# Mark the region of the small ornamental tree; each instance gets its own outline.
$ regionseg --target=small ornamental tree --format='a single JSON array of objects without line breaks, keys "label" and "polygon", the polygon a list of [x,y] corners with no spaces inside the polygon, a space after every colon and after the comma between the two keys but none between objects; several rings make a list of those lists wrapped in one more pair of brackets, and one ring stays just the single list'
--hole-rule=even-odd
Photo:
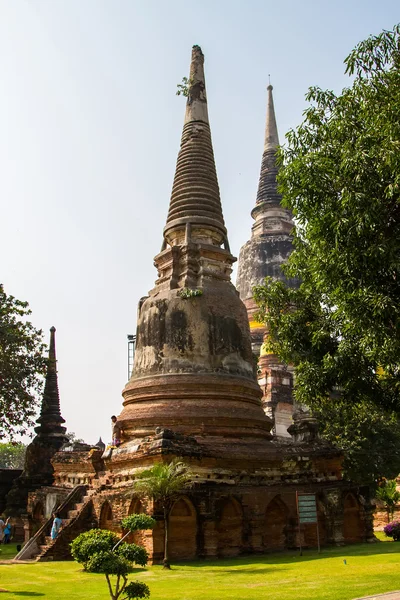
[{"label": "small ornamental tree", "polygon": [[136,475],[135,488],[135,493],[144,498],[150,498],[161,505],[163,511],[165,532],[164,543],[164,550],[163,569],[170,569],[168,549],[169,517],[173,505],[185,489],[191,485],[191,474],[188,466],[177,458],[166,464],[162,463],[158,463],[149,469],[143,471]]},{"label": "small ornamental tree", "polygon": [[397,485],[396,480],[391,480],[383,482],[385,483],[379,487],[376,492],[376,498],[381,501],[384,505],[387,511],[388,522],[389,524],[390,519],[393,519],[395,506],[400,500],[400,493],[397,489]]},{"label": "small ornamental tree", "polygon": [[[148,555],[144,548],[135,544],[125,543],[124,539],[131,533],[138,530],[150,529],[155,526],[155,520],[147,515],[132,515],[122,520],[122,527],[128,531],[121,540],[114,532],[100,529],[94,529],[79,535],[71,544],[71,554],[78,563],[83,564],[84,570],[88,572],[105,574],[111,600],[130,599],[148,598],[150,594],[148,586],[138,581],[128,583],[128,575],[133,569],[133,563],[144,567],[147,563]],[[116,576],[116,580],[111,579]]]}]

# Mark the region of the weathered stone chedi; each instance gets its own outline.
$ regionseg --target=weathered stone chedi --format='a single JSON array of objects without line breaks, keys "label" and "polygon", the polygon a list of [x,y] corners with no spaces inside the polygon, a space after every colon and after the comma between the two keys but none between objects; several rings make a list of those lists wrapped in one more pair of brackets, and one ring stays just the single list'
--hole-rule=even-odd
[{"label": "weathered stone chedi", "polygon": [[[37,420],[38,425],[35,429],[36,436],[28,446],[26,452],[24,469],[20,476],[15,480],[6,500],[6,513],[18,518],[26,513],[28,493],[46,486],[51,486],[54,480],[53,475],[54,469],[51,463],[51,459],[61,448],[67,440],[65,435],[66,429],[64,425],[65,421],[61,414],[57,375],[55,337],[56,330],[53,326],[50,330],[50,339],[48,363],[45,382],[45,386],[42,399],[40,416]],[[18,531],[21,527],[21,520],[17,519],[15,523]]]},{"label": "weathered stone chedi", "polygon": [[287,429],[292,422],[293,402],[292,394],[293,388],[293,371],[281,363],[277,356],[266,351],[264,343],[268,334],[265,325],[258,322],[255,316],[259,309],[253,297],[254,286],[263,284],[266,277],[282,280],[293,286],[299,285],[299,280],[287,280],[281,267],[288,259],[293,250],[292,239],[292,232],[294,225],[290,211],[281,206],[282,197],[277,188],[277,177],[278,173],[277,154],[279,140],[272,93],[273,88],[270,84],[267,89],[268,94],[264,146],[256,203],[251,213],[254,220],[250,240],[241,248],[238,267],[237,288],[246,307],[249,321],[253,351],[258,360],[258,382],[263,392],[262,403],[264,410],[274,421],[274,433],[285,437],[289,435]]},{"label": "weathered stone chedi", "polygon": [[[258,308],[253,299],[253,289],[255,285],[262,285],[266,276],[287,281],[281,268],[283,263],[287,261],[293,249],[292,240],[292,232],[294,225],[290,211],[281,206],[282,197],[277,188],[277,182],[278,168],[276,155],[279,145],[279,140],[272,93],[273,88],[270,84],[267,89],[268,93],[265,135],[260,176],[255,206],[251,212],[254,223],[252,227],[251,239],[241,248],[238,267],[237,288],[248,312],[251,328],[253,351],[259,353],[263,338],[265,328],[261,327],[253,318]],[[299,282],[293,281],[294,286]]]},{"label": "weathered stone chedi", "polygon": [[206,434],[205,443],[213,436],[268,438],[271,425],[261,409],[260,390],[254,378],[254,364],[248,332],[247,313],[230,279],[232,263],[236,260],[230,252],[223,218],[209,125],[203,65],[204,57],[199,47],[194,47],[190,75],[190,88],[186,109],[185,120],[162,249],[154,260],[159,273],[155,286],[139,306],[134,373],[123,393],[124,405],[120,420],[128,437],[140,438],[153,432],[156,426],[161,425],[179,432],[199,436]]},{"label": "weathered stone chedi", "polygon": [[372,510],[367,497],[341,478],[342,453],[318,441],[315,424],[305,415],[298,414],[291,429],[292,439],[282,440],[270,434],[272,422],[262,409],[260,388],[256,380],[247,311],[230,279],[231,267],[235,259],[230,252],[222,212],[208,120],[202,51],[196,45],[193,49],[184,128],[161,251],[154,260],[159,274],[154,287],[139,304],[135,363],[132,376],[123,392],[123,409],[119,418],[125,434],[122,445],[109,456],[94,448],[88,452],[58,452],[53,458],[54,484],[51,490],[45,487],[29,496],[29,512],[34,515],[36,505],[45,504],[50,492],[61,495],[60,512],[66,526],[54,543],[46,543],[50,520],[27,545],[19,558],[38,555],[42,559],[66,557],[69,541],[83,529],[95,525],[120,532],[120,518],[145,509],[152,511],[158,521],[157,527],[142,538],[154,562],[162,560],[164,531],[162,511],[158,505],[144,504],[135,496],[135,478],[137,471],[158,461],[169,461],[178,455],[193,468],[193,487],[178,499],[171,511],[169,544],[171,557],[175,559],[223,556],[295,547],[302,540],[303,546],[316,545],[315,525],[297,526],[296,492],[315,492],[317,499],[321,543],[341,543],[372,538]]}]

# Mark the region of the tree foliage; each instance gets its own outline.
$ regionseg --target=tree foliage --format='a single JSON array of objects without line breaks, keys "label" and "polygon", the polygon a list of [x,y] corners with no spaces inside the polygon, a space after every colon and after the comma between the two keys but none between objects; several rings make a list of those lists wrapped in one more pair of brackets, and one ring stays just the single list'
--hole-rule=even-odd
[{"label": "tree foliage", "polygon": [[83,533],[76,537],[71,544],[71,555],[77,562],[83,564],[84,569],[87,570],[87,565],[91,557],[96,553],[112,551],[113,548],[117,543],[119,539],[117,535],[111,531],[99,529],[94,529]]},{"label": "tree foliage", "polygon": [[143,547],[133,543],[127,543],[125,542],[118,546],[118,555],[124,558],[128,561],[139,565],[143,567],[146,566],[148,559],[148,555],[147,551]]},{"label": "tree foliage", "polygon": [[150,591],[147,585],[142,582],[137,581],[133,582],[130,582],[126,587],[124,591],[124,599],[134,600],[142,598],[149,598],[150,594]]},{"label": "tree foliage", "polygon": [[124,518],[121,522],[123,529],[128,530],[132,532],[139,530],[146,530],[154,528],[156,521],[150,516],[141,512],[140,514],[132,514]]},{"label": "tree foliage", "polygon": [[341,447],[344,452],[344,460],[343,464],[344,476],[359,484],[371,484],[375,486],[382,476],[389,478],[396,477],[400,471],[400,423],[396,414],[386,412],[367,399],[363,402],[351,403],[342,399],[338,395],[315,407],[312,414],[317,418],[324,437],[332,443]]},{"label": "tree foliage", "polygon": [[291,289],[281,282],[269,280],[256,289],[255,297],[260,307],[259,319],[266,322],[270,335],[268,345],[284,362],[294,364],[296,373],[295,399],[320,412],[329,407],[331,390],[340,390],[342,401],[365,406],[364,413],[372,403],[381,411],[381,421],[393,421],[400,412],[400,36],[400,26],[385,32],[359,43],[345,61],[347,73],[353,77],[353,84],[338,95],[313,86],[306,95],[310,105],[300,126],[287,134],[287,147],[279,150],[281,166],[278,180],[284,204],[295,216],[294,251],[284,269],[287,277],[301,279],[300,289]]},{"label": "tree foliage", "polygon": [[179,96],[181,95],[187,98],[189,96],[189,92],[190,88],[193,84],[193,78],[191,78],[183,77],[181,83],[177,84],[177,88],[176,95]]},{"label": "tree foliage", "polygon": [[397,484],[396,480],[389,480],[383,482],[378,488],[376,492],[376,498],[381,501],[384,505],[387,511],[388,518],[388,522],[393,519],[395,507],[400,500],[400,493],[397,489]]},{"label": "tree foliage", "polygon": [[22,443],[10,442],[6,443],[0,443],[0,469],[24,469],[24,464],[26,449],[26,445]]},{"label": "tree foliage", "polygon": [[43,355],[45,346],[42,340],[42,331],[36,329],[26,318],[31,314],[28,303],[18,300],[14,297],[5,293],[3,285],[0,284],[0,412],[2,416],[0,423],[0,439],[6,435],[25,434],[29,427],[33,425],[33,419],[41,394],[46,366],[46,360]]},{"label": "tree foliage", "polygon": [[150,498],[161,505],[163,510],[165,531],[164,546],[164,555],[163,564],[164,568],[170,568],[168,549],[169,514],[174,503],[191,484],[191,474],[188,466],[177,458],[168,463],[157,463],[152,467],[137,474],[135,482],[135,492],[139,497]]},{"label": "tree foliage", "polygon": [[[148,560],[148,554],[144,548],[135,544],[130,544],[123,541],[129,534],[140,529],[146,529],[154,527],[155,523],[154,519],[146,515],[131,515],[124,519],[122,524],[124,529],[128,529],[128,533],[121,539],[113,532],[100,529],[94,529],[80,534],[71,544],[71,553],[73,558],[84,566],[85,571],[95,573],[101,573],[105,575],[111,600],[118,600],[124,593],[124,598],[146,598],[150,596],[149,587],[137,581],[128,583],[127,575],[132,572],[134,563],[144,567]],[[113,585],[112,576],[117,577]]]},{"label": "tree foliage", "polygon": [[75,433],[76,432],[67,432],[65,435],[66,439],[67,437],[67,442],[63,445],[63,450],[69,451],[73,451],[75,447],[79,447],[80,444],[85,444],[85,442],[82,438],[78,438]]}]

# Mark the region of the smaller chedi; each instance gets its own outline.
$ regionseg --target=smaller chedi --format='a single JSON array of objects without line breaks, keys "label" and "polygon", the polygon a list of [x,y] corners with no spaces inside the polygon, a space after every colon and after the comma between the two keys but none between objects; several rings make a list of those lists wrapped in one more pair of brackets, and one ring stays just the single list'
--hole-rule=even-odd
[{"label": "smaller chedi", "polygon": [[58,386],[55,335],[56,330],[54,326],[50,330],[50,341],[48,363],[40,413],[35,430],[36,435],[27,448],[23,472],[14,482],[13,486],[7,496],[6,503],[6,513],[14,517],[17,530],[17,538],[21,535],[22,522],[21,518],[26,512],[28,493],[46,486],[51,486],[54,480],[53,475],[54,469],[51,463],[51,459],[62,447],[67,441],[65,423],[60,411],[60,403]]},{"label": "smaller chedi", "polygon": [[237,288],[246,307],[249,320],[253,352],[258,363],[258,381],[263,394],[262,400],[263,408],[273,420],[275,434],[285,437],[289,436],[287,429],[292,422],[293,402],[292,394],[293,388],[293,373],[291,368],[281,363],[276,355],[267,352],[263,343],[268,335],[265,325],[255,319],[258,308],[253,297],[254,286],[263,284],[266,277],[283,280],[293,286],[299,286],[298,280],[287,280],[282,270],[282,266],[288,259],[293,249],[292,240],[292,232],[294,225],[290,211],[281,206],[282,198],[277,188],[278,165],[276,156],[279,145],[279,140],[272,91],[272,85],[268,85],[266,124],[261,169],[255,206],[250,213],[254,220],[250,240],[241,248],[238,263]]}]

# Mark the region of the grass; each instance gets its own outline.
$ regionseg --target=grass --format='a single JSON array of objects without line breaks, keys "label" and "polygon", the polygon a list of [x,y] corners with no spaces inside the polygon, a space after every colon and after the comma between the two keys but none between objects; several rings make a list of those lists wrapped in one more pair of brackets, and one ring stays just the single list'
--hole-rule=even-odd
[{"label": "grass", "polygon": [[[325,549],[320,555],[315,551],[307,551],[301,556],[294,552],[211,561],[179,563],[169,572],[158,566],[135,570],[130,578],[145,581],[150,587],[152,600],[322,600],[347,600],[400,589],[400,577],[399,560],[400,543],[386,541],[380,544],[351,546]],[[73,562],[40,563],[0,565],[0,587],[10,591],[3,598],[14,599],[42,597],[51,600],[105,600],[109,599],[104,576],[84,573],[79,565]]]},{"label": "grass", "polygon": [[0,544],[0,561],[12,559],[17,553],[16,544],[12,543],[8,543],[10,544]]}]

